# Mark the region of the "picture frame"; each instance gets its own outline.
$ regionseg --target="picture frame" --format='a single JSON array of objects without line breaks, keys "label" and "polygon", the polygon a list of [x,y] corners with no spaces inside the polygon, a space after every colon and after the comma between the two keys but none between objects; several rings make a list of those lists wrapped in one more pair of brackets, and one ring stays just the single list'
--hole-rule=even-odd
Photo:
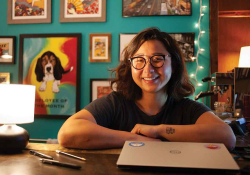
[{"label": "picture frame", "polygon": [[81,33],[70,33],[66,34],[20,34],[19,69],[19,84],[30,84],[36,86],[35,113],[35,117],[56,118],[67,118],[80,110],[80,83],[81,39]]},{"label": "picture frame", "polygon": [[78,2],[80,1],[64,0],[60,0],[60,21],[61,23],[80,22],[106,22],[106,0],[92,0],[88,1],[86,0],[80,3]]},{"label": "picture frame", "polygon": [[111,83],[109,79],[90,79],[90,102],[91,102],[103,96],[107,95],[112,92],[112,90],[110,84]]},{"label": "picture frame", "polygon": [[89,47],[90,45],[89,54],[89,62],[111,62],[111,35],[110,33],[106,33],[98,34],[94,33],[96,34],[89,34]]},{"label": "picture frame", "polygon": [[123,61],[123,57],[122,53],[124,49],[128,44],[136,35],[136,33],[121,33],[119,36],[120,51],[119,58],[120,61]]},{"label": "picture frame", "polygon": [[136,1],[126,0],[122,0],[122,16],[125,17],[149,16],[191,16],[192,14],[192,0],[174,0],[170,1],[164,0],[154,1],[150,0]]},{"label": "picture frame", "polygon": [[0,36],[0,64],[14,64],[15,62],[15,49],[16,37],[14,36]]},{"label": "picture frame", "polygon": [[2,72],[0,72],[0,84],[10,84],[10,73]]},{"label": "picture frame", "polygon": [[184,58],[185,62],[192,62],[195,60],[191,58],[195,57],[194,56],[195,50],[195,43],[194,45],[195,37],[195,33],[169,33],[172,38],[177,42]]},{"label": "picture frame", "polygon": [[51,0],[46,0],[32,1],[31,0],[29,4],[27,1],[19,0],[8,0],[8,4],[7,23],[10,24],[22,24],[41,23],[51,23]]}]

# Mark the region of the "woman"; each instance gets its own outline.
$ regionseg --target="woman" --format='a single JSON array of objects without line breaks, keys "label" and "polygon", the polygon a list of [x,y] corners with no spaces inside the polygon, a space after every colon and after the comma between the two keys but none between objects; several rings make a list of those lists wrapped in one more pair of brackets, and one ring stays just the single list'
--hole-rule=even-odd
[{"label": "woman", "polygon": [[62,126],[58,134],[58,139],[60,144],[65,147],[88,149],[96,149],[122,147],[126,140],[141,141],[159,141],[163,140],[183,142],[195,142],[224,143],[229,150],[235,147],[235,137],[230,127],[212,113],[210,109],[204,105],[184,97],[191,95],[194,91],[194,88],[188,77],[183,59],[176,43],[167,33],[163,32],[156,28],[148,28],[137,34],[135,37],[123,51],[124,59],[117,68],[113,70],[116,76],[112,81],[111,86],[116,86],[116,91],[108,95],[98,99],[91,103],[82,110],[70,117]]}]

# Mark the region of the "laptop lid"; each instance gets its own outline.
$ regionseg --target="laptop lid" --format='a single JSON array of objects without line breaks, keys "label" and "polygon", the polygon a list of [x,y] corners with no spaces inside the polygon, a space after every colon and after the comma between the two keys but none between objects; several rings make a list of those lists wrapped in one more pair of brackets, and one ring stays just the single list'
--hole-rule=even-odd
[{"label": "laptop lid", "polygon": [[239,170],[239,167],[227,149],[224,144],[212,143],[200,143],[178,142],[161,142],[145,141],[141,142],[135,141],[126,141],[117,162],[118,167],[133,167],[137,166],[142,167],[156,167],[179,168],[192,168],[205,169],[228,170]]}]

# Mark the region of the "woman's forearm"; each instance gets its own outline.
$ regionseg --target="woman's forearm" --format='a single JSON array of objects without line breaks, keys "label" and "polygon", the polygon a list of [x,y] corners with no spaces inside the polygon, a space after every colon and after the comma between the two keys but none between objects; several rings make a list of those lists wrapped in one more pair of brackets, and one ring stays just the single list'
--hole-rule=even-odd
[{"label": "woman's forearm", "polygon": [[214,124],[204,124],[184,125],[159,125],[159,137],[163,137],[169,140],[169,141],[188,142],[198,142],[217,143],[224,143],[226,147],[230,150],[234,148],[235,146],[236,140],[234,135],[230,127],[226,124],[216,124],[212,123]]},{"label": "woman's forearm", "polygon": [[58,140],[61,145],[65,147],[71,148],[90,149],[116,148],[122,147],[125,141],[128,140],[156,140],[151,138],[150,138],[130,133],[131,132],[120,131],[109,129],[98,125],[90,121],[83,119],[74,119],[66,123],[66,124],[71,126],[63,126],[60,130],[58,136]]}]

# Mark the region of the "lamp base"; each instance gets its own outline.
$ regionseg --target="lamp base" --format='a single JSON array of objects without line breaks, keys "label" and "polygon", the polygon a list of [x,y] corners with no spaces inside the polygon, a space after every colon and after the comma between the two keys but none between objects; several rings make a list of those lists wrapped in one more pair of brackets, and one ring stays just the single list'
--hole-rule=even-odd
[{"label": "lamp base", "polygon": [[0,152],[3,153],[13,153],[20,152],[27,146],[29,139],[29,135],[27,131],[23,128],[16,125],[4,125],[0,127]]}]

